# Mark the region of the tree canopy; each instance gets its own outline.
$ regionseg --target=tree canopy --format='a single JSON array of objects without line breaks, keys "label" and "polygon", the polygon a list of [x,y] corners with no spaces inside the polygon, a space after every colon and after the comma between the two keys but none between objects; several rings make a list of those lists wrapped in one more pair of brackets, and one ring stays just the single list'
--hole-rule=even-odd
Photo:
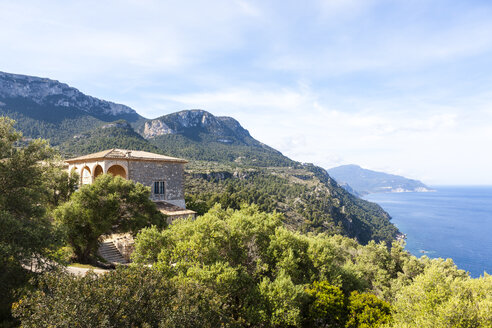
[{"label": "tree canopy", "polygon": [[239,210],[225,209],[215,205],[209,212],[195,220],[181,218],[164,230],[152,225],[137,233],[133,265],[99,276],[74,277],[61,274],[45,274],[40,280],[39,288],[27,292],[23,298],[14,305],[14,313],[26,327],[35,326],[37,322],[51,323],[59,327],[83,325],[107,327],[119,326],[182,327],[382,327],[491,327],[491,294],[492,282],[489,275],[472,280],[466,272],[457,269],[451,260],[416,258],[404,251],[403,244],[395,242],[390,249],[383,243],[372,242],[364,246],[347,237],[297,233],[285,228],[280,214],[260,212],[256,206],[247,206]]},{"label": "tree canopy", "polygon": [[60,199],[70,194],[73,190],[68,174],[61,174],[61,169],[56,166],[55,151],[43,140],[35,140],[27,141],[23,140],[22,135],[13,128],[15,121],[0,116],[0,268],[0,314],[0,318],[8,318],[14,289],[23,285],[31,274],[26,268],[30,268],[34,265],[37,271],[48,270],[55,259],[55,252],[60,243],[59,235],[52,225],[47,213],[55,201],[54,196]]}]

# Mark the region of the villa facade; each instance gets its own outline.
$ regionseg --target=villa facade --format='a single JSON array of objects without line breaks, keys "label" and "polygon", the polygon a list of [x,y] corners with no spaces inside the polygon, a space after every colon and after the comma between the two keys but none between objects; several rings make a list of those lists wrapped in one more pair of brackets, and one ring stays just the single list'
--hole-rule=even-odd
[{"label": "villa facade", "polygon": [[184,166],[187,162],[186,160],[143,151],[139,151],[120,149],[110,149],[103,151],[70,159],[65,161],[68,165],[68,170],[77,172],[80,177],[80,184],[90,184],[101,174],[107,173],[122,177],[142,184],[151,188],[151,198],[156,204],[159,210],[169,217],[168,222],[178,217],[194,216],[195,212],[186,209],[184,197]]},{"label": "villa facade", "polygon": [[[120,149],[110,149],[104,151],[66,160],[69,172],[74,171],[80,175],[80,185],[92,184],[99,175],[107,173],[140,183],[151,188],[151,193],[150,197],[156,205],[157,209],[165,215],[169,224],[177,218],[195,217],[196,212],[186,209],[184,197],[184,166],[187,162],[186,160],[148,152]],[[121,234],[108,234],[101,237],[98,253],[109,263],[120,264],[129,263],[134,246],[133,237],[128,233]]]}]

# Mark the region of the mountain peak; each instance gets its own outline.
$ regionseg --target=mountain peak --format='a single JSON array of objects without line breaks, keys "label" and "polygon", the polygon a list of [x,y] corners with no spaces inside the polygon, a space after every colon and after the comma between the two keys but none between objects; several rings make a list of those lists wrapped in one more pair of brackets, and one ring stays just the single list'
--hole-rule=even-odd
[{"label": "mountain peak", "polygon": [[162,135],[175,134],[181,134],[196,138],[198,134],[205,134],[216,137],[218,141],[227,142],[237,142],[250,143],[253,139],[247,130],[242,127],[238,121],[230,117],[219,116],[215,116],[209,112],[199,109],[194,109],[190,110],[185,110],[163,116],[146,122],[140,132],[146,138],[154,138]]},{"label": "mountain peak", "polygon": [[135,121],[141,118],[133,109],[127,106],[108,101],[101,100],[84,94],[77,89],[56,80],[25,75],[15,74],[0,72],[0,100],[8,107],[15,107],[20,101],[24,100],[23,106],[27,99],[31,105],[41,107],[37,110],[44,110],[46,107],[51,108],[65,109],[69,111],[77,110],[98,118],[105,120],[113,120],[122,118],[131,121]]}]

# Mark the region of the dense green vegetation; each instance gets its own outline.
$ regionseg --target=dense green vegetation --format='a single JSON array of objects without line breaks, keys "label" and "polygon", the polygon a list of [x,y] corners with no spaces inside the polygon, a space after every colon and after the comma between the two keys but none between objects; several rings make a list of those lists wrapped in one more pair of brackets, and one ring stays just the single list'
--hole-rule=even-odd
[{"label": "dense green vegetation", "polygon": [[256,206],[245,207],[240,210],[225,210],[217,206],[195,220],[180,220],[163,230],[153,227],[143,229],[137,236],[132,266],[99,276],[93,274],[80,278],[60,273],[47,273],[38,278],[36,288],[28,291],[13,307],[14,315],[27,327],[54,325],[58,327],[86,326],[111,327],[326,327],[406,327],[410,328],[453,327],[490,327],[492,323],[492,275],[472,280],[463,270],[458,270],[451,260],[416,258],[404,251],[402,244],[395,242],[391,248],[372,242],[364,246],[346,237],[321,234],[303,234],[286,229],[281,222],[281,215],[260,212]]},{"label": "dense green vegetation", "polygon": [[32,273],[26,269],[34,266],[38,271],[49,270],[57,256],[56,252],[61,243],[61,234],[51,223],[48,215],[49,211],[59,203],[67,199],[73,191],[74,179],[61,169],[56,160],[54,152],[44,140],[34,140],[22,147],[18,147],[22,135],[13,129],[14,121],[0,116],[0,269],[0,320],[9,316],[10,304],[15,297],[15,289],[25,285]]},{"label": "dense green vegetation", "polygon": [[68,139],[59,145],[60,151],[69,157],[87,154],[113,148],[117,148],[139,150],[147,151],[157,153],[162,153],[162,151],[148,143],[148,141],[134,131],[129,124],[124,121],[119,121],[107,124],[85,133],[73,137]]},{"label": "dense green vegetation", "polygon": [[165,153],[174,156],[197,160],[234,163],[259,167],[270,166],[288,166],[293,165],[293,161],[284,156],[279,152],[265,145],[248,145],[237,142],[225,143],[216,140],[218,138],[205,134],[201,134],[196,138],[190,138],[184,135],[173,134],[171,135],[164,135],[149,139],[150,143],[158,148]]},{"label": "dense green vegetation", "polygon": [[355,237],[362,243],[366,243],[371,240],[393,242],[399,231],[392,225],[387,214],[377,205],[363,200],[353,196],[341,188],[328,176],[325,171],[311,165],[298,165],[297,168],[236,169],[232,171],[224,170],[219,172],[197,173],[201,170],[191,168],[186,180],[186,196],[187,206],[201,214],[207,212],[214,204],[219,203],[225,208],[239,209],[242,204],[257,204],[262,211],[271,212],[276,211],[284,214],[284,222],[293,229],[305,232],[325,232],[331,234],[341,234],[351,237]]},{"label": "dense green vegetation", "polygon": [[[283,223],[287,220],[282,213],[265,213],[255,204],[235,209],[239,200],[234,198],[227,210],[216,205],[195,220],[187,219],[178,220],[167,228],[152,226],[154,209],[150,208],[145,188],[107,175],[97,180],[95,185],[84,187],[74,193],[74,177],[68,175],[56,161],[55,153],[44,141],[36,140],[20,144],[21,135],[15,131],[11,120],[0,118],[0,258],[1,318],[3,326],[44,327],[364,327],[408,328],[455,327],[492,327],[492,276],[488,275],[475,279],[456,267],[451,260],[416,258],[405,251],[401,243],[393,242],[392,247],[372,241],[363,246],[351,238],[323,233],[293,231]],[[56,263],[63,263],[61,253],[72,232],[83,235],[83,228],[93,229],[99,223],[104,231],[119,227],[126,231],[145,226],[137,235],[132,265],[99,275],[93,273],[78,278],[67,273]],[[315,186],[313,178],[328,185],[331,181],[313,166],[288,174]],[[244,173],[261,178],[261,172],[238,171],[235,178],[244,182]],[[276,170],[274,176],[285,178],[287,172]],[[270,188],[277,188],[278,181],[272,179]],[[264,210],[271,210],[266,200]],[[54,216],[58,218],[61,225],[55,224]]]},{"label": "dense green vegetation", "polygon": [[193,282],[170,280],[159,272],[142,266],[135,266],[127,268],[120,268],[100,276],[92,273],[81,278],[63,272],[55,271],[40,277],[38,287],[13,305],[13,311],[24,327],[58,327],[62,328],[83,327],[170,327],[182,328],[193,327],[216,327],[227,326],[226,317],[222,316],[218,303],[214,303],[214,297],[209,290]]}]

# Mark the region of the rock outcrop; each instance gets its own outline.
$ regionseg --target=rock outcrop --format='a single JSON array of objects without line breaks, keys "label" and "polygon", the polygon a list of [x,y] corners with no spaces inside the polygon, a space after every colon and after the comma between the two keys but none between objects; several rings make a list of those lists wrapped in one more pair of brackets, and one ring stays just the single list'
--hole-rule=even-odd
[{"label": "rock outcrop", "polygon": [[199,133],[205,133],[216,136],[216,141],[224,143],[230,143],[236,141],[248,143],[254,140],[246,129],[243,128],[238,121],[230,117],[225,117],[215,116],[208,112],[203,110],[185,110],[157,118],[146,122],[140,132],[145,138],[153,138],[161,135],[174,134],[178,134],[193,135]]},{"label": "rock outcrop", "polygon": [[110,119],[114,120],[122,118],[131,121],[135,121],[141,118],[133,109],[127,106],[108,101],[101,100],[84,94],[77,89],[55,80],[45,78],[0,72],[0,101],[10,107],[15,106],[15,100],[22,99],[27,99],[32,103],[36,104],[42,107],[48,107],[65,108],[68,110],[79,110],[98,118]]}]

